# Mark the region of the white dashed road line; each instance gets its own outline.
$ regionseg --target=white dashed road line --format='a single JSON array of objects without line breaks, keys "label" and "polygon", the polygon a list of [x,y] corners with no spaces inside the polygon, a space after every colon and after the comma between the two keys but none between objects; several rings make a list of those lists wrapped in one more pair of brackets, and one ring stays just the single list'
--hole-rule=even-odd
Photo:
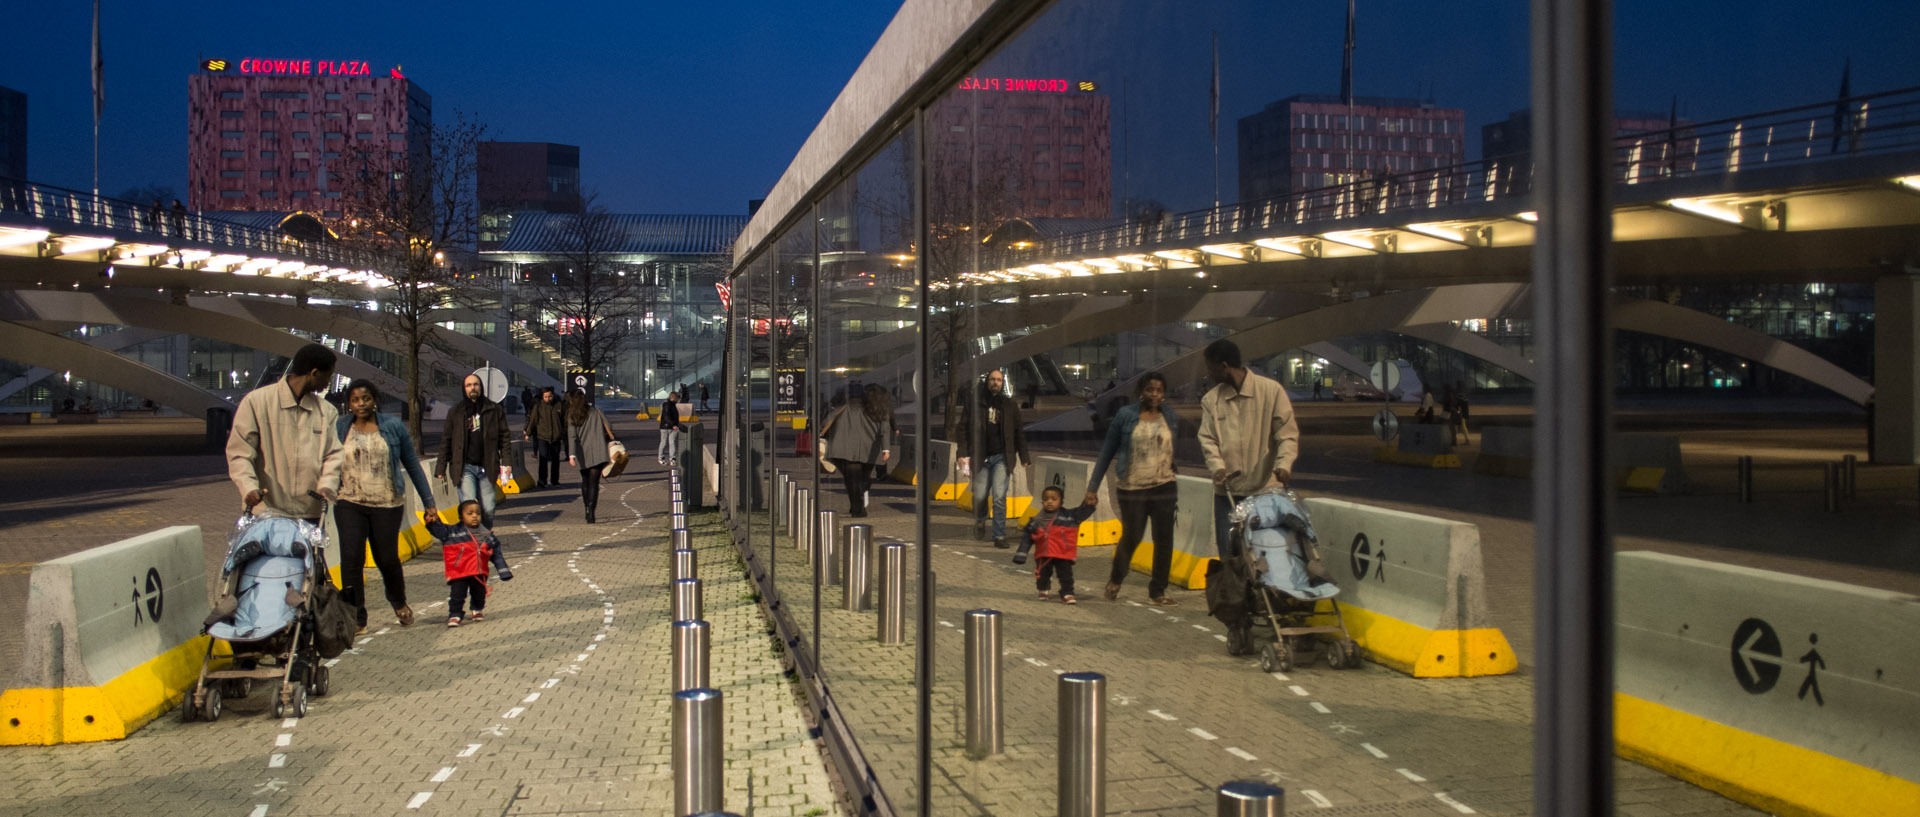
[{"label": "white dashed road line", "polygon": [[1334,805],[1330,800],[1315,790],[1301,790],[1301,794],[1309,799],[1316,807],[1323,808],[1329,808]]},{"label": "white dashed road line", "polygon": [[1190,727],[1187,731],[1204,740],[1210,741],[1217,740],[1217,736],[1198,727]]},{"label": "white dashed road line", "polygon": [[1386,759],[1390,756],[1370,743],[1361,743],[1360,746],[1375,757],[1379,759]]},{"label": "white dashed road line", "polygon": [[1411,781],[1417,783],[1422,782],[1426,782],[1426,778],[1421,776],[1407,768],[1399,768],[1394,771]]},{"label": "white dashed road line", "polygon": [[1439,801],[1451,807],[1456,811],[1463,814],[1475,814],[1475,810],[1452,798],[1446,792],[1436,792],[1434,796]]}]

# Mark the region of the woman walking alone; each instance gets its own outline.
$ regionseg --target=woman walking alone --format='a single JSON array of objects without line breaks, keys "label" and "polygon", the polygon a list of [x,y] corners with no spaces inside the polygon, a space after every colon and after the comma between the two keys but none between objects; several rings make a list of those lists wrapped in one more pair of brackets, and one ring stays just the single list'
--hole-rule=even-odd
[{"label": "woman walking alone", "polygon": [[368,380],[356,379],[346,389],[348,412],[337,419],[336,433],[343,445],[342,484],[333,512],[340,542],[342,596],[355,605],[360,629],[367,625],[364,579],[365,560],[369,550],[380,573],[386,597],[400,626],[411,626],[415,615],[408,604],[404,575],[398,553],[398,539],[403,520],[406,487],[410,482],[419,496],[429,521],[439,517],[431,489],[403,420],[378,412],[379,390]]},{"label": "woman walking alone", "polygon": [[1137,402],[1121,408],[1113,419],[1089,483],[1086,502],[1093,503],[1110,465],[1114,468],[1116,497],[1122,530],[1104,595],[1109,600],[1115,600],[1129,571],[1134,553],[1151,524],[1153,555],[1148,594],[1152,605],[1175,606],[1179,603],[1165,596],[1169,581],[1178,492],[1173,467],[1173,442],[1179,434],[1179,418],[1162,404],[1167,390],[1164,377],[1156,371],[1142,376],[1137,387]]},{"label": "woman walking alone", "polygon": [[613,438],[605,417],[600,410],[588,403],[585,393],[578,388],[568,393],[566,414],[569,457],[569,464],[580,470],[582,496],[586,523],[594,524],[602,469],[609,461],[608,444]]},{"label": "woman walking alone", "polygon": [[889,443],[893,432],[891,397],[886,389],[874,384],[868,384],[859,402],[850,404],[837,411],[822,432],[828,458],[841,473],[849,496],[850,517],[867,518],[867,497],[875,468],[890,459]]}]

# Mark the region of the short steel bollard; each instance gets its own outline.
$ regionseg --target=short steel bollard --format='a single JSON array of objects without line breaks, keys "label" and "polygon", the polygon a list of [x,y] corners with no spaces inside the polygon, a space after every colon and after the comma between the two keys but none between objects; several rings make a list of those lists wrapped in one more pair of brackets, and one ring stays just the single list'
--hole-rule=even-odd
[{"label": "short steel bollard", "polygon": [[816,545],[813,555],[815,560],[820,583],[823,587],[836,585],[841,583],[839,560],[838,530],[835,524],[836,512],[832,510],[822,510],[817,512]]},{"label": "short steel bollard", "polygon": [[1837,513],[1839,509],[1839,466],[1835,463],[1823,463],[1825,511],[1831,513]]},{"label": "short steel bollard", "polygon": [[784,499],[781,512],[781,520],[782,530],[790,536],[796,536],[795,521],[797,510],[797,494],[800,486],[790,475],[782,474],[786,479],[782,495]]},{"label": "short steel bollard", "polygon": [[803,487],[796,491],[795,502],[796,506],[795,515],[796,524],[795,531],[795,544],[797,549],[805,553],[811,554],[812,550],[813,537],[817,527],[813,513],[813,503],[810,490]]},{"label": "short steel bollard", "polygon": [[691,535],[690,530],[683,528],[671,529],[671,549],[676,550],[691,550]]},{"label": "short steel bollard", "polygon": [[906,547],[899,543],[889,543],[881,546],[878,572],[879,586],[878,601],[878,641],[883,644],[901,644],[905,642],[906,621],[905,577],[906,573]]},{"label": "short steel bollard", "polygon": [[1285,817],[1285,790],[1281,787],[1257,780],[1236,780],[1223,784],[1217,789],[1216,808],[1217,817]]},{"label": "short steel bollard", "polygon": [[1743,504],[1751,504],[1753,500],[1753,482],[1754,478],[1753,459],[1751,455],[1743,455],[1737,458],[1736,473],[1739,502]]},{"label": "short steel bollard", "polygon": [[671,615],[673,621],[702,620],[702,582],[695,577],[671,581]]},{"label": "short steel bollard", "polygon": [[1858,461],[1856,455],[1849,454],[1844,456],[1841,462],[1841,481],[1844,498],[1852,500],[1857,498],[1857,465]]},{"label": "short steel bollard", "polygon": [[690,549],[677,549],[670,552],[671,561],[670,576],[670,581],[679,581],[685,579],[699,579],[697,569],[697,553]]},{"label": "short steel bollard", "polygon": [[672,622],[672,667],[674,692],[709,687],[709,664],[710,624],[703,620],[685,620]]},{"label": "short steel bollard", "polygon": [[989,609],[974,609],[966,612],[964,621],[965,661],[965,744],[968,757],[977,760],[1003,752],[1002,678],[1000,626],[1001,612]]},{"label": "short steel bollard", "polygon": [[871,541],[871,526],[863,523],[847,524],[845,531],[846,569],[842,603],[845,611],[866,611],[871,605],[869,582],[869,549]]},{"label": "short steel bollard", "polygon": [[1103,817],[1105,809],[1105,783],[1104,674],[1077,671],[1058,676],[1058,797],[1057,812],[1060,817]]},{"label": "short steel bollard", "polygon": [[671,765],[674,782],[674,814],[683,816],[724,809],[723,740],[723,697],[720,691],[708,688],[699,688],[674,693],[672,708],[673,747]]},{"label": "short steel bollard", "polygon": [[683,511],[675,512],[670,515],[670,529],[678,529],[687,527],[687,514]]},{"label": "short steel bollard", "polygon": [[786,528],[786,510],[788,506],[787,497],[788,491],[791,484],[789,476],[784,471],[775,473],[773,489],[772,525],[783,533]]}]

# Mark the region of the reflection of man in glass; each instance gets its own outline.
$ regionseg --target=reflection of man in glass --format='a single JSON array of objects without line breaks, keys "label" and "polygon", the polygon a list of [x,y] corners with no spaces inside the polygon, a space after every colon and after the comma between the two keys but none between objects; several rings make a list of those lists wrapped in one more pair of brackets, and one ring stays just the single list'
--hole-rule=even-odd
[{"label": "reflection of man in glass", "polygon": [[1289,482],[1299,446],[1299,431],[1287,392],[1278,382],[1252,372],[1244,366],[1238,346],[1224,338],[1208,345],[1203,353],[1209,376],[1218,384],[1201,399],[1202,416],[1198,436],[1205,462],[1215,488],[1215,534],[1218,551],[1223,557],[1231,555],[1228,519],[1233,500]]},{"label": "reflection of man in glass", "polygon": [[971,468],[971,486],[976,539],[987,539],[986,515],[991,511],[993,540],[996,548],[1007,548],[1006,519],[1011,459],[1017,456],[1019,466],[1025,467],[1029,461],[1024,430],[1018,406],[1005,392],[1005,378],[1001,371],[995,370],[987,373],[973,400],[962,399],[959,423],[950,439],[958,445],[960,470],[965,473]]}]

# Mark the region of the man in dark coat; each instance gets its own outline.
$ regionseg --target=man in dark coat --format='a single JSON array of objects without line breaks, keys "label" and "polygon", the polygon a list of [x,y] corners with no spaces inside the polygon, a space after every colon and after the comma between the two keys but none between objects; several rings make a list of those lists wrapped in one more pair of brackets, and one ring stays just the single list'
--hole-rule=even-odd
[{"label": "man in dark coat", "polygon": [[532,401],[523,437],[535,444],[537,459],[536,488],[559,487],[560,463],[565,457],[567,427],[563,407],[550,386],[542,389],[538,400]]},{"label": "man in dark coat", "polygon": [[995,369],[987,374],[973,399],[961,402],[959,423],[950,438],[957,446],[962,473],[971,469],[971,486],[976,538],[987,539],[987,514],[991,513],[991,532],[995,548],[1009,548],[1006,531],[1007,501],[1012,466],[1026,467],[1030,463],[1019,405],[1005,393],[1005,379],[1003,373]]},{"label": "man in dark coat", "polygon": [[511,478],[508,427],[504,412],[498,404],[489,399],[478,375],[469,374],[463,384],[465,399],[451,407],[447,412],[435,477],[451,476],[458,483],[462,501],[475,500],[481,504],[483,526],[492,529],[495,503],[493,484],[496,473],[502,480]]}]

